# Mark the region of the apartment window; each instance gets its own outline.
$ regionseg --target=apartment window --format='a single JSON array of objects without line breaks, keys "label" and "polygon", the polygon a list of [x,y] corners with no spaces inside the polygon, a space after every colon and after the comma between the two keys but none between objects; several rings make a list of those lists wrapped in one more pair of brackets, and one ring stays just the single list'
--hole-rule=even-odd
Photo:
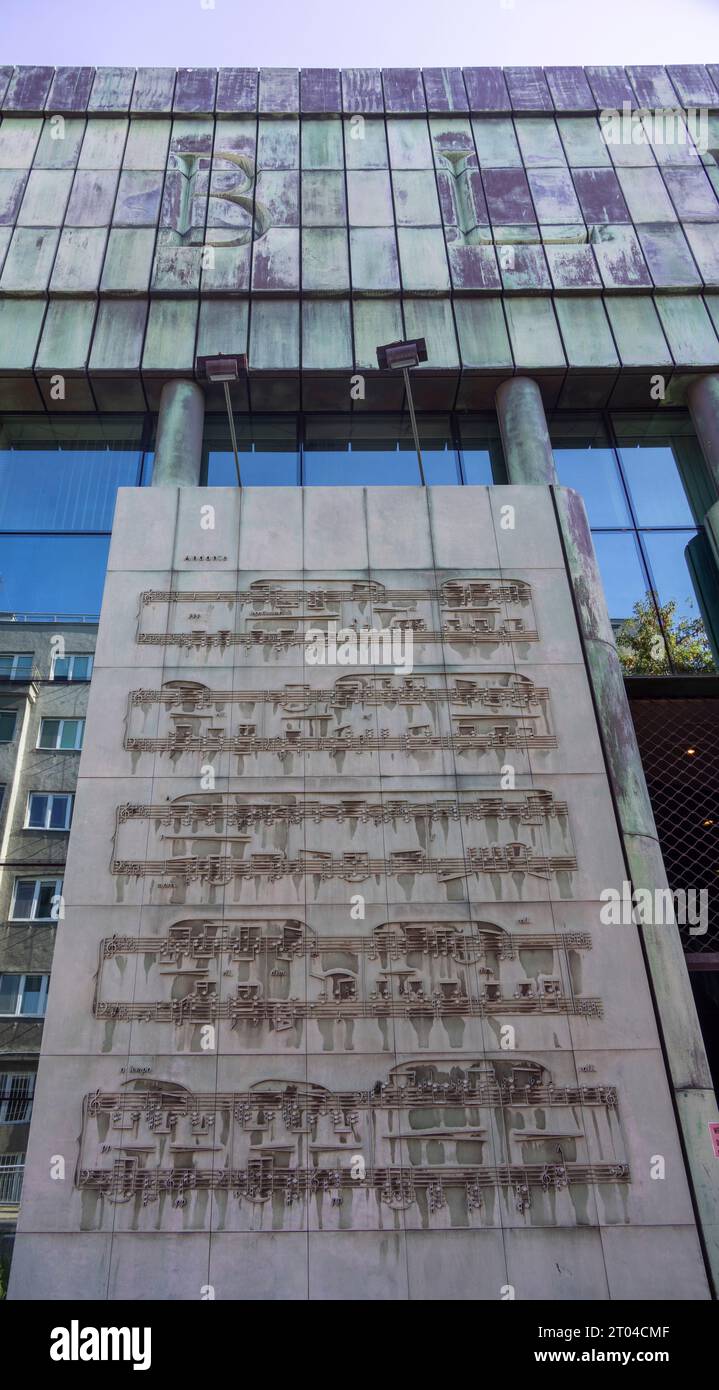
[{"label": "apartment window", "polygon": [[0,1017],[42,1017],[45,1013],[49,978],[49,974],[0,974]]},{"label": "apartment window", "polygon": [[13,1205],[19,1204],[21,1198],[25,1161],[25,1153],[19,1154],[6,1154],[0,1155],[0,1204]]},{"label": "apartment window", "polygon": [[37,745],[38,749],[68,751],[78,751],[82,748],[85,719],[52,719],[42,718]]},{"label": "apartment window", "polygon": [[17,654],[1,653],[0,658],[0,679],[23,681],[31,679],[33,670],[34,653],[21,653]]},{"label": "apartment window", "polygon": [[25,828],[55,831],[67,831],[70,827],[72,815],[73,795],[68,793],[49,793],[39,792],[29,794]]},{"label": "apartment window", "polygon": [[93,656],[89,654],[67,654],[63,657],[56,656],[53,661],[51,678],[55,681],[72,682],[90,681],[93,667]]},{"label": "apartment window", "polygon": [[17,921],[50,921],[56,919],[55,900],[62,894],[63,878],[30,878],[15,880],[10,919]]},{"label": "apartment window", "polygon": [[0,743],[5,743],[13,741],[16,723],[16,711],[0,711]]},{"label": "apartment window", "polygon": [[0,1124],[28,1123],[31,1117],[35,1083],[35,1072],[18,1073],[0,1073]]}]

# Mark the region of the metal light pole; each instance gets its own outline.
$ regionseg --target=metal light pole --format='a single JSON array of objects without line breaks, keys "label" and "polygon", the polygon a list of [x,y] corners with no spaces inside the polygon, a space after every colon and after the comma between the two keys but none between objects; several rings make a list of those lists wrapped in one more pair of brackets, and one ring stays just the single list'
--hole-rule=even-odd
[{"label": "metal light pole", "polygon": [[428,358],[426,342],[424,338],[415,340],[401,341],[377,347],[377,359],[380,369],[402,369],[414,443],[418,460],[421,485],[426,486],[422,456],[410,380],[410,369]]},{"label": "metal light pole", "polygon": [[199,375],[211,383],[223,385],[231,441],[236,471],[238,486],[242,487],[237,441],[230,392],[230,382],[239,380],[240,373],[247,373],[247,358],[244,354],[235,356],[226,354],[219,354],[215,356],[201,356],[196,359],[196,369]]}]

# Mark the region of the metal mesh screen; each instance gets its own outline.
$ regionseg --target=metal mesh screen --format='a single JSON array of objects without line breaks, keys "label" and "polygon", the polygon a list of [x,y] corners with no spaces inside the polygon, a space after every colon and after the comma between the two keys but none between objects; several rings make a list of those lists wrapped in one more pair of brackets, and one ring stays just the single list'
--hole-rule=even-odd
[{"label": "metal mesh screen", "polygon": [[685,950],[690,954],[719,952],[719,913],[716,906],[719,889],[719,698],[631,699],[631,708],[670,886],[672,890],[709,890],[709,926],[704,935],[689,935],[689,927],[680,927]]}]

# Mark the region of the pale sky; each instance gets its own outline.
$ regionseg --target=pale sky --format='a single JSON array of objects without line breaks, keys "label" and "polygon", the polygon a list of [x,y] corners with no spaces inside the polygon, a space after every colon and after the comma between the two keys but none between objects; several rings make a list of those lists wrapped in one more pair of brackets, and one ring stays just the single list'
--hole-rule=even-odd
[{"label": "pale sky", "polygon": [[719,0],[413,0],[256,0],[252,5],[245,0],[0,0],[0,63],[55,65],[260,66],[442,66],[614,64],[719,62]]}]

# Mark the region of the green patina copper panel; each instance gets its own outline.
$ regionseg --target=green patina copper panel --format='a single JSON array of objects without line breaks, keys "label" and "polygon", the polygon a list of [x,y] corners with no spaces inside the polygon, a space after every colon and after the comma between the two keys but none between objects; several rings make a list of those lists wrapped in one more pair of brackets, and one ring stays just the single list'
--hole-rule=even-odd
[{"label": "green patina copper panel", "polygon": [[631,142],[627,140],[612,138],[612,124],[604,122],[600,115],[599,124],[603,141],[609,153],[611,161],[616,168],[636,169],[649,167],[656,168],[654,156],[648,144]]},{"label": "green patina copper panel", "polygon": [[198,299],[154,299],[150,306],[142,365],[144,371],[161,371],[182,372],[194,369],[195,347],[195,333],[198,310]]},{"label": "green patina copper panel", "polygon": [[387,122],[387,133],[391,168],[396,169],[433,169],[432,151],[426,119],[403,119],[389,118]]},{"label": "green patina copper panel", "polygon": [[551,298],[545,297],[519,297],[508,297],[505,301],[505,310],[513,353],[517,367],[538,369],[565,366],[565,358]]},{"label": "green patina copper panel", "polygon": [[417,370],[455,367],[459,365],[459,355],[451,301],[447,298],[437,299],[417,299],[406,297],[403,299],[406,330],[408,338],[425,336],[428,343],[428,361]]},{"label": "green patina copper panel", "polygon": [[28,180],[28,171],[21,169],[0,169],[0,225],[10,227],[15,224]]},{"label": "green patina copper panel", "polygon": [[655,302],[675,363],[680,366],[706,366],[719,364],[719,342],[702,299],[700,295],[682,295],[656,294]]},{"label": "green patina copper panel", "polygon": [[498,258],[502,287],[506,290],[514,292],[526,290],[551,290],[551,281],[543,249],[540,245],[518,243],[514,245],[509,244],[501,247]]},{"label": "green patina copper panel", "polygon": [[0,292],[14,292],[39,293],[47,289],[60,233],[58,228],[17,228],[14,233],[0,279]]},{"label": "green patina copper panel", "polygon": [[33,366],[46,309],[46,301],[42,299],[29,299],[1,298],[0,303],[0,369],[30,370]]},{"label": "green patina copper panel", "polygon": [[30,173],[17,219],[18,226],[32,227],[39,226],[61,226],[63,221],[73,181],[73,170],[37,170],[33,169]]},{"label": "green patina copper panel", "polygon": [[522,166],[522,160],[512,121],[507,117],[494,118],[472,119],[472,127],[479,161],[482,168],[516,168]]},{"label": "green patina copper panel", "polygon": [[388,147],[384,120],[380,118],[372,118],[361,116],[344,120],[344,137],[345,159],[347,169],[382,169],[388,167]]},{"label": "green patina copper panel", "polygon": [[84,137],[86,122],[80,119],[56,117],[44,121],[42,133],[35,152],[33,163],[35,169],[51,169],[74,168],[77,164]]},{"label": "green patina copper panel", "polygon": [[159,170],[122,170],[119,180],[112,215],[112,224],[118,226],[156,226],[159,220],[163,183],[163,177]]},{"label": "green patina copper panel", "polygon": [[88,103],[88,111],[124,111],[129,108],[135,79],[135,72],[133,68],[125,67],[100,67],[96,71]]},{"label": "green patina copper panel", "polygon": [[51,369],[74,371],[84,369],[87,363],[96,311],[96,300],[58,300],[50,300],[35,364],[36,370]]},{"label": "green patina copper panel", "polygon": [[302,230],[302,290],[313,291],[338,292],[349,290],[349,265],[347,233],[345,229],[325,228],[311,228]]},{"label": "green patina copper panel", "polygon": [[299,121],[295,119],[259,120],[258,139],[258,169],[297,169],[299,165]]},{"label": "green patina copper panel", "polygon": [[343,143],[343,132],[341,120],[317,120],[304,118],[302,122],[301,141],[301,164],[304,169],[328,169],[341,170],[344,166]]},{"label": "green patina copper panel", "polygon": [[701,287],[702,281],[682,230],[678,224],[661,223],[650,226],[637,226],[637,235],[654,284],[657,289]]},{"label": "green patina copper panel", "polygon": [[171,112],[172,104],[175,85],[175,70],[171,68],[142,67],[137,70],[130,108],[134,111]]},{"label": "green patina copper panel", "polygon": [[423,226],[431,226],[442,225],[434,171],[403,170],[393,172],[392,177],[396,219],[398,225]]},{"label": "green patina copper panel", "polygon": [[103,170],[118,169],[121,165],[129,127],[128,120],[111,118],[107,119],[98,118],[88,120],[78,162],[79,168]]},{"label": "green patina copper panel", "polygon": [[309,171],[302,174],[302,226],[341,226],[346,224],[347,216],[344,172],[319,172]]},{"label": "green patina copper panel", "polygon": [[197,347],[197,356],[223,353],[236,354],[246,354],[247,350],[249,310],[247,299],[228,299],[212,298],[201,303],[198,326]]},{"label": "green patina copper panel", "polygon": [[201,281],[201,290],[215,292],[249,290],[250,278],[252,250],[251,244],[222,246],[216,243],[216,232],[207,234],[212,243],[206,250],[202,258]]},{"label": "green patina copper panel", "polygon": [[281,300],[274,303],[262,300],[254,303],[252,307],[250,335],[250,367],[259,370],[266,369],[290,370],[299,368],[299,302],[295,300]]},{"label": "green patina copper panel", "polygon": [[134,229],[112,229],[109,236],[101,283],[101,291],[120,293],[144,293],[148,290],[155,245],[155,230]]},{"label": "green patina copper panel", "polygon": [[127,299],[103,299],[100,304],[95,328],[89,365],[89,371],[138,371],[141,361],[148,307],[148,300],[144,298]]},{"label": "green patina copper panel", "polygon": [[639,223],[677,222],[677,215],[659,170],[655,168],[629,168],[618,170],[617,176],[628,208],[634,222]]},{"label": "green patina copper panel", "polygon": [[566,296],[558,295],[554,303],[569,366],[605,368],[618,367],[619,362],[602,298],[598,296]]},{"label": "green patina copper panel", "polygon": [[652,299],[647,296],[625,295],[606,296],[605,304],[623,365],[628,367],[651,366],[672,366],[672,358]]},{"label": "green patina copper panel", "polygon": [[571,167],[586,168],[611,166],[611,159],[597,119],[593,116],[569,116],[557,118],[557,125],[568,163]]},{"label": "green patina copper panel", "polygon": [[49,287],[51,293],[78,294],[97,292],[99,285],[108,233],[107,228],[69,228],[65,227],[61,234]]},{"label": "green patina copper panel", "polygon": [[302,305],[302,367],[309,370],[350,369],[353,364],[350,311],[349,300],[332,301],[317,299],[304,301]]},{"label": "green patina copper panel", "polygon": [[43,127],[43,118],[14,117],[10,118],[5,117],[0,125],[0,168],[30,168]]},{"label": "green patina copper panel", "polygon": [[349,220],[352,227],[372,226],[394,226],[394,219],[390,178],[388,171],[347,171],[347,189]]},{"label": "green patina copper panel", "polygon": [[550,117],[516,117],[514,125],[525,168],[566,167],[566,158],[555,121]]},{"label": "green patina copper panel", "polygon": [[493,368],[512,369],[513,361],[501,297],[469,298],[456,299],[454,307],[462,364],[466,367],[486,369]]},{"label": "green patina copper panel", "polygon": [[258,173],[256,188],[256,198],[269,211],[269,219],[272,226],[299,226],[299,172],[290,170],[269,170]]},{"label": "green patina copper panel", "polygon": [[270,227],[263,237],[253,245],[252,287],[257,290],[282,292],[299,289],[299,230],[294,228],[278,228]]},{"label": "green patina copper panel", "polygon": [[402,282],[405,290],[447,291],[451,287],[444,237],[441,228],[416,228],[400,227],[397,232]]},{"label": "green patina copper panel", "polygon": [[404,335],[401,300],[384,297],[383,299],[356,299],[353,304],[355,363],[358,368],[377,369],[376,347],[381,344],[401,340]]},{"label": "green patina copper panel", "polygon": [[352,283],[355,291],[391,291],[400,289],[399,266],[395,230],[391,227],[354,228],[350,229],[350,248]]},{"label": "green patina copper panel", "polygon": [[608,289],[651,287],[651,280],[635,230],[631,226],[606,224],[590,227],[590,238],[603,284]]},{"label": "green patina copper panel", "polygon": [[69,226],[94,226],[107,227],[111,221],[119,176],[116,170],[88,170],[78,169],[75,175],[65,217],[65,223]]},{"label": "green patina copper panel", "polygon": [[177,246],[175,233],[165,230],[159,230],[151,279],[151,290],[193,293],[199,290],[201,274],[203,250],[199,245]]},{"label": "green patina copper panel", "polygon": [[131,121],[122,160],[123,168],[133,170],[165,170],[167,159],[171,129],[169,120],[146,118],[138,118]]}]

